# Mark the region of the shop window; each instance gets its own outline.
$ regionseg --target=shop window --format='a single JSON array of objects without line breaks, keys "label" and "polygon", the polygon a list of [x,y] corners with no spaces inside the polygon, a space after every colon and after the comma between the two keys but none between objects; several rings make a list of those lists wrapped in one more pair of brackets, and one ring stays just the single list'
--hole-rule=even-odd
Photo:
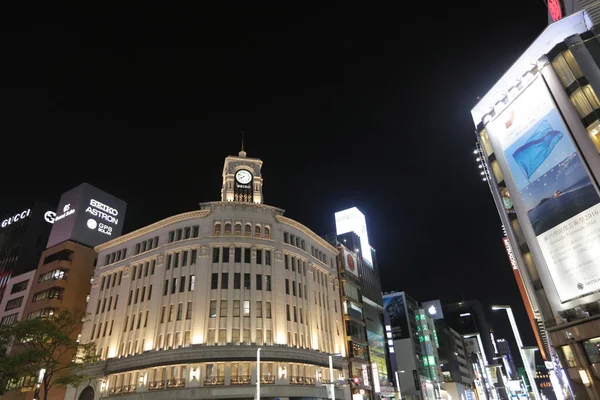
[{"label": "shop window", "polygon": [[596,120],[591,125],[587,127],[588,134],[590,138],[594,144],[598,152],[599,151],[600,153],[600,121]]},{"label": "shop window", "polygon": [[569,368],[570,367],[576,367],[577,365],[577,361],[576,363],[575,357],[569,345],[566,345],[561,347],[566,362]]},{"label": "shop window", "polygon": [[600,108],[600,102],[597,97],[595,93],[589,84],[582,87],[577,88],[570,96],[571,101],[581,118],[583,118],[590,114],[595,110]]},{"label": "shop window", "polygon": [[584,348],[587,356],[590,363],[600,363],[600,336],[583,342]]},{"label": "shop window", "polygon": [[552,65],[560,80],[564,88],[568,87],[571,84],[578,78],[583,76],[582,72],[574,58],[570,50],[566,50],[560,54],[552,61]]}]

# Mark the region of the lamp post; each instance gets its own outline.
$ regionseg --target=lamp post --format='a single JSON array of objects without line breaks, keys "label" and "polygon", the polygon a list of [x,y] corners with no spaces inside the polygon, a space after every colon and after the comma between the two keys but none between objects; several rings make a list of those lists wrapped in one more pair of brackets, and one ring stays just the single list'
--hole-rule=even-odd
[{"label": "lamp post", "polygon": [[331,390],[331,400],[335,400],[335,387],[334,383],[333,366],[332,360],[334,356],[342,356],[342,354],[340,353],[337,353],[333,354],[329,354],[328,358],[329,360],[329,371]]},{"label": "lamp post", "polygon": [[398,373],[405,373],[405,370],[395,371],[396,385],[397,390],[398,394],[398,400],[400,400],[402,399],[400,381]]},{"label": "lamp post", "polygon": [[532,391],[534,395],[535,400],[541,400],[539,392],[535,383],[535,373],[531,370],[531,366],[527,359],[529,359],[525,353],[525,351],[511,307],[506,305],[496,305],[491,307],[493,311],[501,310],[505,310],[507,313],[511,327],[513,331],[525,369],[527,375],[530,382],[530,386]]},{"label": "lamp post", "polygon": [[496,400],[498,396],[495,388],[492,383],[491,375],[487,366],[489,365],[483,344],[482,342],[480,333],[477,332],[463,335],[463,339],[467,339],[475,337],[477,341],[477,346],[479,350],[477,353],[477,357],[479,366],[483,378],[482,381],[483,387],[485,391],[485,395],[493,400]]},{"label": "lamp post", "polygon": [[257,378],[256,387],[256,400],[260,400],[260,353],[261,349],[260,346],[257,350],[257,354],[256,359],[257,359],[256,380]]}]

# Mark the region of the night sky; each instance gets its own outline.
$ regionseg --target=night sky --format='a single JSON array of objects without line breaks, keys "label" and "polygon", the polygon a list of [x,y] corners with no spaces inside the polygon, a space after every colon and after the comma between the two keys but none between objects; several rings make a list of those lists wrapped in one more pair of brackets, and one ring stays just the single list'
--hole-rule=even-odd
[{"label": "night sky", "polygon": [[[56,9],[4,20],[0,32],[3,56],[0,65],[3,170],[0,212],[5,217],[38,199],[56,204],[61,193],[86,181],[128,202],[125,233],[174,214],[196,209],[198,202],[219,200],[223,159],[240,151],[240,132],[244,130],[247,155],[263,159],[264,203],[286,209],[286,214],[322,235],[335,231],[333,212],[355,205],[366,215],[371,243],[377,250],[384,291],[405,290],[418,301],[440,298],[445,303],[478,297],[484,304],[513,304],[526,345],[535,344],[501,239],[501,224],[486,183],[482,182],[473,154],[475,135],[470,110],[547,25],[547,10],[541,0],[506,0],[502,2],[465,1],[396,3],[397,8],[352,7],[350,3],[338,3],[329,8],[299,3],[299,7],[233,2],[223,8],[151,9],[147,3],[141,9]],[[512,339],[506,317],[492,319],[498,335]]]}]

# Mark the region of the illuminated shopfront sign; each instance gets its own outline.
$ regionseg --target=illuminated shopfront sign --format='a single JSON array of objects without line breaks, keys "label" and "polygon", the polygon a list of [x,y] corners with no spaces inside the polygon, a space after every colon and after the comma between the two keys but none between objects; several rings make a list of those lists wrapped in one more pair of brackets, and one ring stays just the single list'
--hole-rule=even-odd
[{"label": "illuminated shopfront sign", "polygon": [[[4,219],[0,224],[0,229],[5,228],[13,224],[26,219],[31,216],[31,209],[27,209],[13,215],[8,218]],[[56,214],[52,211],[46,211],[44,215],[44,219],[47,223],[54,224],[54,218]]]},{"label": "illuminated shopfront sign", "polygon": [[337,235],[341,235],[345,233],[352,232],[359,236],[361,244],[360,249],[358,249],[362,255],[362,257],[368,264],[372,266],[373,262],[371,254],[371,247],[368,238],[365,216],[355,207],[341,211],[335,213],[336,233]]},{"label": "illuminated shopfront sign", "polygon": [[67,240],[71,240],[91,246],[95,246],[117,237],[121,234],[126,207],[126,203],[119,199],[89,184],[85,183],[63,194],[59,203],[58,214],[54,217],[55,223],[51,232],[48,247]]}]

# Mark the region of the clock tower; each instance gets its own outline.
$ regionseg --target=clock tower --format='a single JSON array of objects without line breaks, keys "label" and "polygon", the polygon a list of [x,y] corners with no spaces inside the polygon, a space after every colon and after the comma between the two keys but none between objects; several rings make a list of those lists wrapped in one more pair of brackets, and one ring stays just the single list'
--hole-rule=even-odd
[{"label": "clock tower", "polygon": [[242,149],[237,156],[230,156],[226,157],[223,170],[223,181],[221,195],[221,201],[229,201],[255,203],[263,204],[261,168],[263,162],[259,159],[247,157],[242,145]]}]

